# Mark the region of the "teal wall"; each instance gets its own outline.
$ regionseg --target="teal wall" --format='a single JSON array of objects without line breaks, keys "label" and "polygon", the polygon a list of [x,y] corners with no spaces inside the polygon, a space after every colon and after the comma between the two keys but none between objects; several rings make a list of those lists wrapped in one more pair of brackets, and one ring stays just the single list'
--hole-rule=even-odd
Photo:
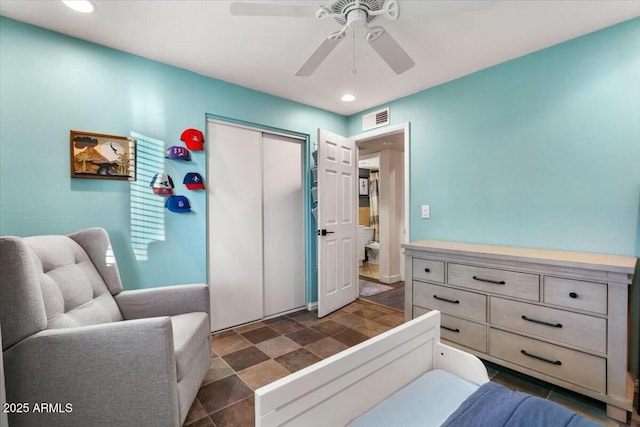
[{"label": "teal wall", "polygon": [[[392,124],[411,122],[410,173],[410,227],[412,240],[433,239],[535,247],[629,255],[640,255],[640,19],[635,19],[484,70],[369,110],[390,106]],[[349,136],[361,133],[361,113],[348,118]],[[430,204],[431,219],[420,219],[420,204]]]},{"label": "teal wall", "polygon": [[[205,172],[206,164],[204,152],[193,152],[192,163],[161,159],[161,168],[173,177],[177,192],[189,198],[193,212],[189,214],[176,214],[161,209],[165,239],[148,245],[148,260],[138,260],[133,252],[131,234],[131,184],[127,182],[83,179],[70,179],[69,131],[73,129],[115,135],[141,135],[166,147],[173,145],[183,145],[179,138],[182,131],[191,127],[205,130],[205,115],[211,114],[308,134],[312,145],[316,143],[317,127],[343,134],[347,132],[345,117],[76,39],[0,17],[0,235],[25,235],[67,233],[86,227],[99,226],[106,228],[111,237],[125,287],[129,289],[181,283],[206,281],[206,204],[204,192],[188,191],[182,184],[182,177],[189,171]],[[317,300],[315,284],[310,284],[309,301]]]},{"label": "teal wall", "polygon": [[[386,104],[391,107],[392,124],[411,122],[411,239],[439,239],[640,255],[640,19],[636,19],[482,71]],[[149,246],[147,260],[138,260],[132,251],[130,182],[69,179],[69,129],[119,135],[141,135],[166,147],[179,144],[181,130],[192,127],[204,130],[207,113],[309,135],[312,147],[319,127],[341,134],[359,135],[361,113],[348,118],[0,17],[0,235],[26,235],[71,232],[85,227],[102,226],[110,232],[125,285],[129,289],[206,280],[206,203],[204,193],[188,192],[180,182],[187,171],[205,172],[205,153],[194,151],[191,164],[163,160],[162,168],[174,178],[178,192],[189,197],[194,213],[181,215],[162,211],[165,237]],[[431,204],[432,219],[419,219],[419,205]],[[314,276],[310,279],[308,301],[318,299]]]}]

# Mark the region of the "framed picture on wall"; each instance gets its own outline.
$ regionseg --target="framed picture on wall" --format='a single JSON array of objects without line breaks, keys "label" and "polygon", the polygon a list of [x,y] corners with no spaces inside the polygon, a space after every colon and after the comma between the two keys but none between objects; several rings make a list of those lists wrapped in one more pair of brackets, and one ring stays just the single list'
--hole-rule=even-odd
[{"label": "framed picture on wall", "polygon": [[136,142],[134,138],[130,137],[109,135],[70,130],[71,172],[71,178],[83,178],[104,179],[136,181]]},{"label": "framed picture on wall", "polygon": [[359,178],[359,195],[362,196],[368,196],[369,194],[369,182],[368,178]]}]

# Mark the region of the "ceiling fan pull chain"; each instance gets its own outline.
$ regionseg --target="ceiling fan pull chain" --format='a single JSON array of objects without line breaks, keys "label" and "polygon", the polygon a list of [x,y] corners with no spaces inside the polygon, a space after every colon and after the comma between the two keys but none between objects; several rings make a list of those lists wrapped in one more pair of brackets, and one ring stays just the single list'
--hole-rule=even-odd
[{"label": "ceiling fan pull chain", "polygon": [[355,29],[353,30],[352,31],[352,74],[355,75],[357,74],[356,65],[355,45],[356,41]]}]

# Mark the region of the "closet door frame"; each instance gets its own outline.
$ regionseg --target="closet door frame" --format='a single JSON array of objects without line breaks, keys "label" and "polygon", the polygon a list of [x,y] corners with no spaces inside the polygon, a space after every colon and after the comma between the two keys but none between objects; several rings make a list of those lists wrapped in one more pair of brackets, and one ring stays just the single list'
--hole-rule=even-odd
[{"label": "closet door frame", "polygon": [[[301,208],[302,222],[302,240],[301,245],[304,249],[302,264],[304,282],[301,286],[303,294],[303,304],[308,304],[309,297],[311,272],[310,265],[310,252],[309,235],[311,204],[310,190],[311,186],[310,171],[310,156],[309,135],[292,131],[254,124],[225,117],[207,114],[206,126],[207,132],[210,124],[242,128],[251,131],[294,139],[300,142],[301,148],[302,204]],[[207,219],[206,223],[207,243],[207,277],[211,288],[215,287],[212,276],[211,263],[212,245],[216,244],[212,241],[211,230],[212,230],[209,193],[207,189]],[[212,149],[209,145],[212,140],[210,135],[206,135],[206,181],[213,176],[210,170],[210,166]],[[261,277],[262,318],[268,318],[265,314],[264,265],[261,265],[260,273]],[[221,327],[215,325],[216,319],[212,312],[211,321],[211,331],[217,331],[232,327],[234,325],[225,325]],[[256,244],[260,245],[261,260],[264,259],[262,239],[264,228]],[[262,200],[263,192],[260,185],[260,198],[262,202],[260,209],[260,221],[263,221]],[[211,292],[211,306],[213,311],[215,305],[213,300],[215,292]],[[263,155],[263,141],[260,141],[260,160]],[[260,164],[260,175],[262,175],[262,164]],[[283,313],[274,313],[274,317]],[[261,222],[261,227],[265,226]]]}]

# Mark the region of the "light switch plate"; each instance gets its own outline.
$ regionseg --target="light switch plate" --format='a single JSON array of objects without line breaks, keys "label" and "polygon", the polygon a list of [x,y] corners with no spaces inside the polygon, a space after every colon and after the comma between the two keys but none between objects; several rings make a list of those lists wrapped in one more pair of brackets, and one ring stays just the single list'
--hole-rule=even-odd
[{"label": "light switch plate", "polygon": [[422,218],[426,218],[426,219],[430,218],[430,206],[428,205],[422,205],[421,210],[421,214]]}]

